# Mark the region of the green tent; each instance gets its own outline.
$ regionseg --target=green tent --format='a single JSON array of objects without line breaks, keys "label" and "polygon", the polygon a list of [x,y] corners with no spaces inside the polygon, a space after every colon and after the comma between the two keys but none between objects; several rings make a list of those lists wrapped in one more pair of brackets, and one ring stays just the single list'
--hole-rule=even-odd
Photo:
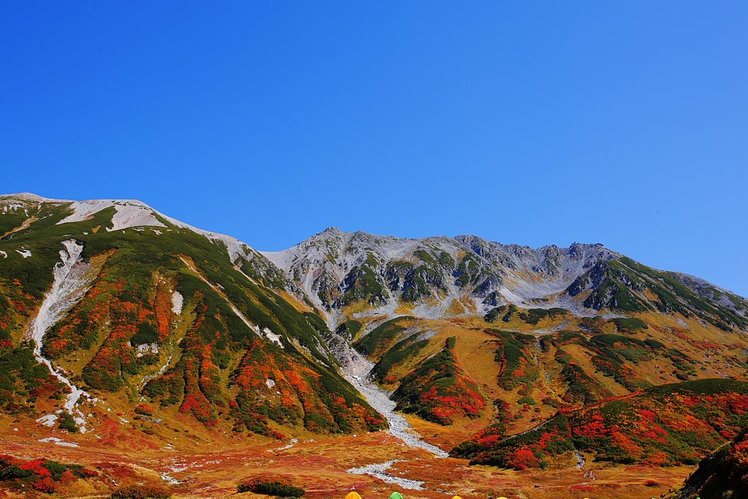
[{"label": "green tent", "polygon": [[389,499],[404,499],[403,495],[399,492],[393,492],[389,497]]}]

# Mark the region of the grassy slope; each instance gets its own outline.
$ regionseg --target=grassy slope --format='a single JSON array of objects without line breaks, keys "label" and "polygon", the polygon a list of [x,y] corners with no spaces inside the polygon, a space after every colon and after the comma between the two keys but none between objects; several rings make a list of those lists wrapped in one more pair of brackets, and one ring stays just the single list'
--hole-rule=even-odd
[{"label": "grassy slope", "polygon": [[[143,392],[164,409],[173,406],[209,425],[228,417],[255,431],[270,434],[270,421],[302,426],[318,431],[345,432],[379,428],[385,423],[337,373],[333,359],[321,347],[324,324],[299,310],[270,288],[258,284],[231,266],[224,245],[180,228],[106,231],[113,210],[100,211],[92,220],[55,226],[67,213],[65,205],[53,208],[29,228],[0,241],[0,249],[10,254],[20,248],[31,250],[32,258],[24,259],[12,254],[0,269],[0,288],[14,291],[1,295],[10,305],[0,310],[0,341],[4,341],[0,356],[17,357],[21,335],[51,282],[51,267],[58,261],[62,241],[73,237],[84,245],[84,258],[91,261],[101,260],[97,276],[85,297],[45,338],[45,353],[72,371],[72,376],[94,393],[124,393],[134,406],[138,397],[137,388],[145,374],[168,362],[167,351],[174,357],[163,374],[147,383]],[[264,365],[269,357],[275,359],[291,380],[271,391],[265,377],[261,381],[269,396],[259,403],[253,386],[247,382],[247,373],[260,374],[251,366]],[[172,337],[177,319],[171,311],[171,292],[179,291],[196,316],[178,344]],[[35,374],[9,369],[11,377],[2,386],[31,401],[27,383]],[[253,323],[280,336],[281,346],[262,340],[231,309],[235,307]],[[159,344],[159,353],[138,356],[133,346],[143,343]]]},{"label": "grassy slope", "polygon": [[685,483],[674,492],[665,496],[671,499],[695,499],[699,497],[748,497],[748,482],[746,478],[748,474],[748,430],[743,430],[735,439],[706,457],[700,462],[697,470],[689,476]]},{"label": "grassy slope", "polygon": [[578,409],[563,410],[546,422],[526,432],[503,438],[500,431],[487,430],[457,447],[453,452],[457,455],[471,458],[473,462],[522,469],[528,467],[543,467],[554,458],[575,449],[592,454],[596,460],[623,463],[643,462],[656,465],[695,464],[700,458],[735,435],[748,424],[748,382],[717,379],[707,379],[654,387],[638,393]]},{"label": "grassy slope", "polygon": [[[405,379],[422,380],[418,367],[440,352],[447,338],[456,337],[455,354],[466,376],[476,381],[481,397],[493,402],[485,414],[492,415],[492,420],[482,416],[479,420],[459,419],[444,428],[411,417],[411,422],[431,441],[444,445],[455,445],[482,429],[475,424],[481,424],[500,438],[527,430],[551,418],[560,409],[572,409],[591,405],[618,396],[624,396],[649,387],[695,379],[725,376],[746,380],[745,349],[748,343],[742,335],[726,332],[692,317],[688,318],[651,312],[625,318],[609,319],[600,318],[576,319],[560,313],[556,318],[543,316],[537,325],[526,319],[527,313],[517,308],[507,322],[499,320],[487,326],[486,321],[470,318],[434,320],[408,319],[409,335],[404,336],[393,320],[376,329],[376,335],[358,340],[378,361],[374,371],[376,379],[389,389],[397,390]],[[552,335],[544,331],[563,328]],[[433,336],[422,336],[429,331]]]}]

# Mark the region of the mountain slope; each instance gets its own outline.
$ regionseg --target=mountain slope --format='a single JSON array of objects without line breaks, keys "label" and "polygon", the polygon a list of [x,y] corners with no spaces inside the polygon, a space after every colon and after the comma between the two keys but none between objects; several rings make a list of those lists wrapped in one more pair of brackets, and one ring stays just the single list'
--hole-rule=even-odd
[{"label": "mountain slope", "polygon": [[[370,376],[391,393],[400,410],[418,416],[423,431],[433,431],[444,446],[470,447],[471,442],[501,442],[555,420],[559,411],[571,412],[622,398],[637,397],[643,408],[656,398],[642,395],[662,386],[675,390],[679,383],[719,378],[747,381],[748,301],[736,295],[691,276],[653,269],[600,245],[574,244],[567,248],[550,246],[537,249],[491,242],[472,236],[403,239],[356,232],[347,233],[331,228],[285,251],[265,253],[305,294],[307,299],[326,317],[329,326],[375,364]],[[728,437],[717,432],[693,449],[689,459],[674,449],[664,462],[692,462]],[[742,385],[728,385],[729,397],[744,398]],[[648,451],[629,456],[634,463],[649,460]],[[669,401],[687,413],[682,397]],[[505,465],[504,460],[481,460]]]},{"label": "mountain slope", "polygon": [[[72,202],[48,200],[29,195],[0,197],[3,236],[0,240],[0,362],[9,366],[2,386],[5,411],[25,412],[52,426],[64,422],[71,430],[94,428],[101,418],[87,414],[146,403],[151,418],[190,416],[207,425],[225,424],[269,435],[278,425],[324,432],[350,432],[384,427],[384,421],[340,374],[335,359],[324,344],[325,326],[309,308],[291,298],[283,286],[291,287],[277,268],[248,246],[232,238],[192,228],[135,201],[102,201]],[[49,369],[33,365],[33,355]],[[64,405],[55,401],[66,396]]]},{"label": "mountain slope", "polygon": [[693,277],[648,268],[600,245],[574,244],[567,248],[549,246],[536,249],[487,241],[474,236],[440,237],[421,239],[404,239],[373,235],[360,232],[347,233],[331,228],[285,251],[262,253],[280,268],[300,287],[318,308],[325,311],[338,322],[344,317],[404,314],[428,318],[455,316],[483,315],[495,307],[510,304],[527,308],[566,308],[581,316],[592,316],[601,311],[616,314],[654,310],[665,313],[677,312],[687,316],[693,315],[726,330],[748,328],[748,301]]},{"label": "mountain slope", "polygon": [[[534,249],[491,242],[472,236],[404,239],[327,230],[284,252],[262,253],[233,238],[191,227],[134,200],[59,201],[24,194],[0,197],[0,418],[64,431],[100,434],[115,421],[160,442],[189,441],[198,434],[277,437],[329,433],[357,434],[393,425],[402,439],[437,454],[453,448],[458,455],[494,465],[524,467],[561,464],[572,450],[608,449],[598,457],[616,462],[657,462],[647,436],[619,430],[665,400],[674,414],[690,414],[693,418],[667,420],[669,449],[662,463],[691,463],[730,437],[744,421],[748,358],[746,300],[692,276],[655,270],[597,244]],[[597,410],[617,417],[594,442],[581,441],[577,432]],[[707,414],[724,425],[707,430],[696,423],[705,402],[719,402],[719,411]],[[705,380],[720,389],[692,396],[674,395]],[[411,425],[429,440],[425,444],[408,432]],[[696,443],[683,433],[703,430]],[[546,437],[536,429],[553,427],[555,434]]]},{"label": "mountain slope", "polygon": [[473,439],[458,446],[453,452],[457,455],[471,458],[472,462],[520,469],[547,465],[543,461],[557,459],[565,453],[584,452],[592,454],[596,461],[609,461],[621,463],[643,462],[656,465],[695,464],[704,455],[731,438],[748,425],[748,382],[707,379],[697,381],[661,386],[580,409],[561,411],[552,418],[525,432],[504,438],[496,427],[487,429]]},{"label": "mountain slope", "polygon": [[680,489],[673,493],[666,496],[671,499],[715,498],[716,499],[748,496],[748,430],[744,429],[736,438],[705,458],[700,462],[697,470],[688,478]]}]

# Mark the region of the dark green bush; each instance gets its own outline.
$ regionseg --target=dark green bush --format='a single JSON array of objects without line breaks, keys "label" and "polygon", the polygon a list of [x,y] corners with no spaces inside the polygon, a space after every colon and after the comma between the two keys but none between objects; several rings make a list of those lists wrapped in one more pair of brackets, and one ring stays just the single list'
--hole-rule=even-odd
[{"label": "dark green bush", "polygon": [[280,482],[260,479],[256,479],[238,484],[237,489],[238,493],[250,492],[269,495],[279,497],[302,497],[306,494],[304,489]]},{"label": "dark green bush", "polygon": [[140,326],[138,332],[132,337],[130,341],[133,346],[144,344],[157,343],[159,336],[157,330],[151,324],[143,322]]},{"label": "dark green bush", "polygon": [[167,490],[157,486],[149,485],[131,485],[116,490],[111,496],[112,499],[167,499],[172,496]]},{"label": "dark green bush", "polygon": [[60,420],[59,427],[72,433],[77,433],[79,430],[75,421],[72,415],[67,412],[63,412],[60,416]]},{"label": "dark green bush", "polygon": [[621,332],[632,333],[641,330],[647,329],[647,324],[640,319],[636,318],[616,318],[609,321],[616,325],[617,330]]}]

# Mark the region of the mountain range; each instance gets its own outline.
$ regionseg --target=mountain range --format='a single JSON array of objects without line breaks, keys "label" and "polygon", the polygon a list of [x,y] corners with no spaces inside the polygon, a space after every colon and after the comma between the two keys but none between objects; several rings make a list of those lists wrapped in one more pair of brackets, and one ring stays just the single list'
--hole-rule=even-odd
[{"label": "mountain range", "polygon": [[[198,229],[134,200],[66,201],[16,193],[0,197],[0,420],[48,431],[83,445],[116,422],[150,443],[195,439],[199,435],[227,433],[237,438],[283,440],[312,435],[355,435],[386,431],[404,446],[432,455],[503,468],[542,470],[576,462],[691,466],[748,426],[748,300],[691,275],[654,269],[596,243],[534,248],[489,241],[473,235],[408,239],[328,229],[282,252],[261,252],[230,236]],[[22,487],[23,477],[9,483]]]}]

